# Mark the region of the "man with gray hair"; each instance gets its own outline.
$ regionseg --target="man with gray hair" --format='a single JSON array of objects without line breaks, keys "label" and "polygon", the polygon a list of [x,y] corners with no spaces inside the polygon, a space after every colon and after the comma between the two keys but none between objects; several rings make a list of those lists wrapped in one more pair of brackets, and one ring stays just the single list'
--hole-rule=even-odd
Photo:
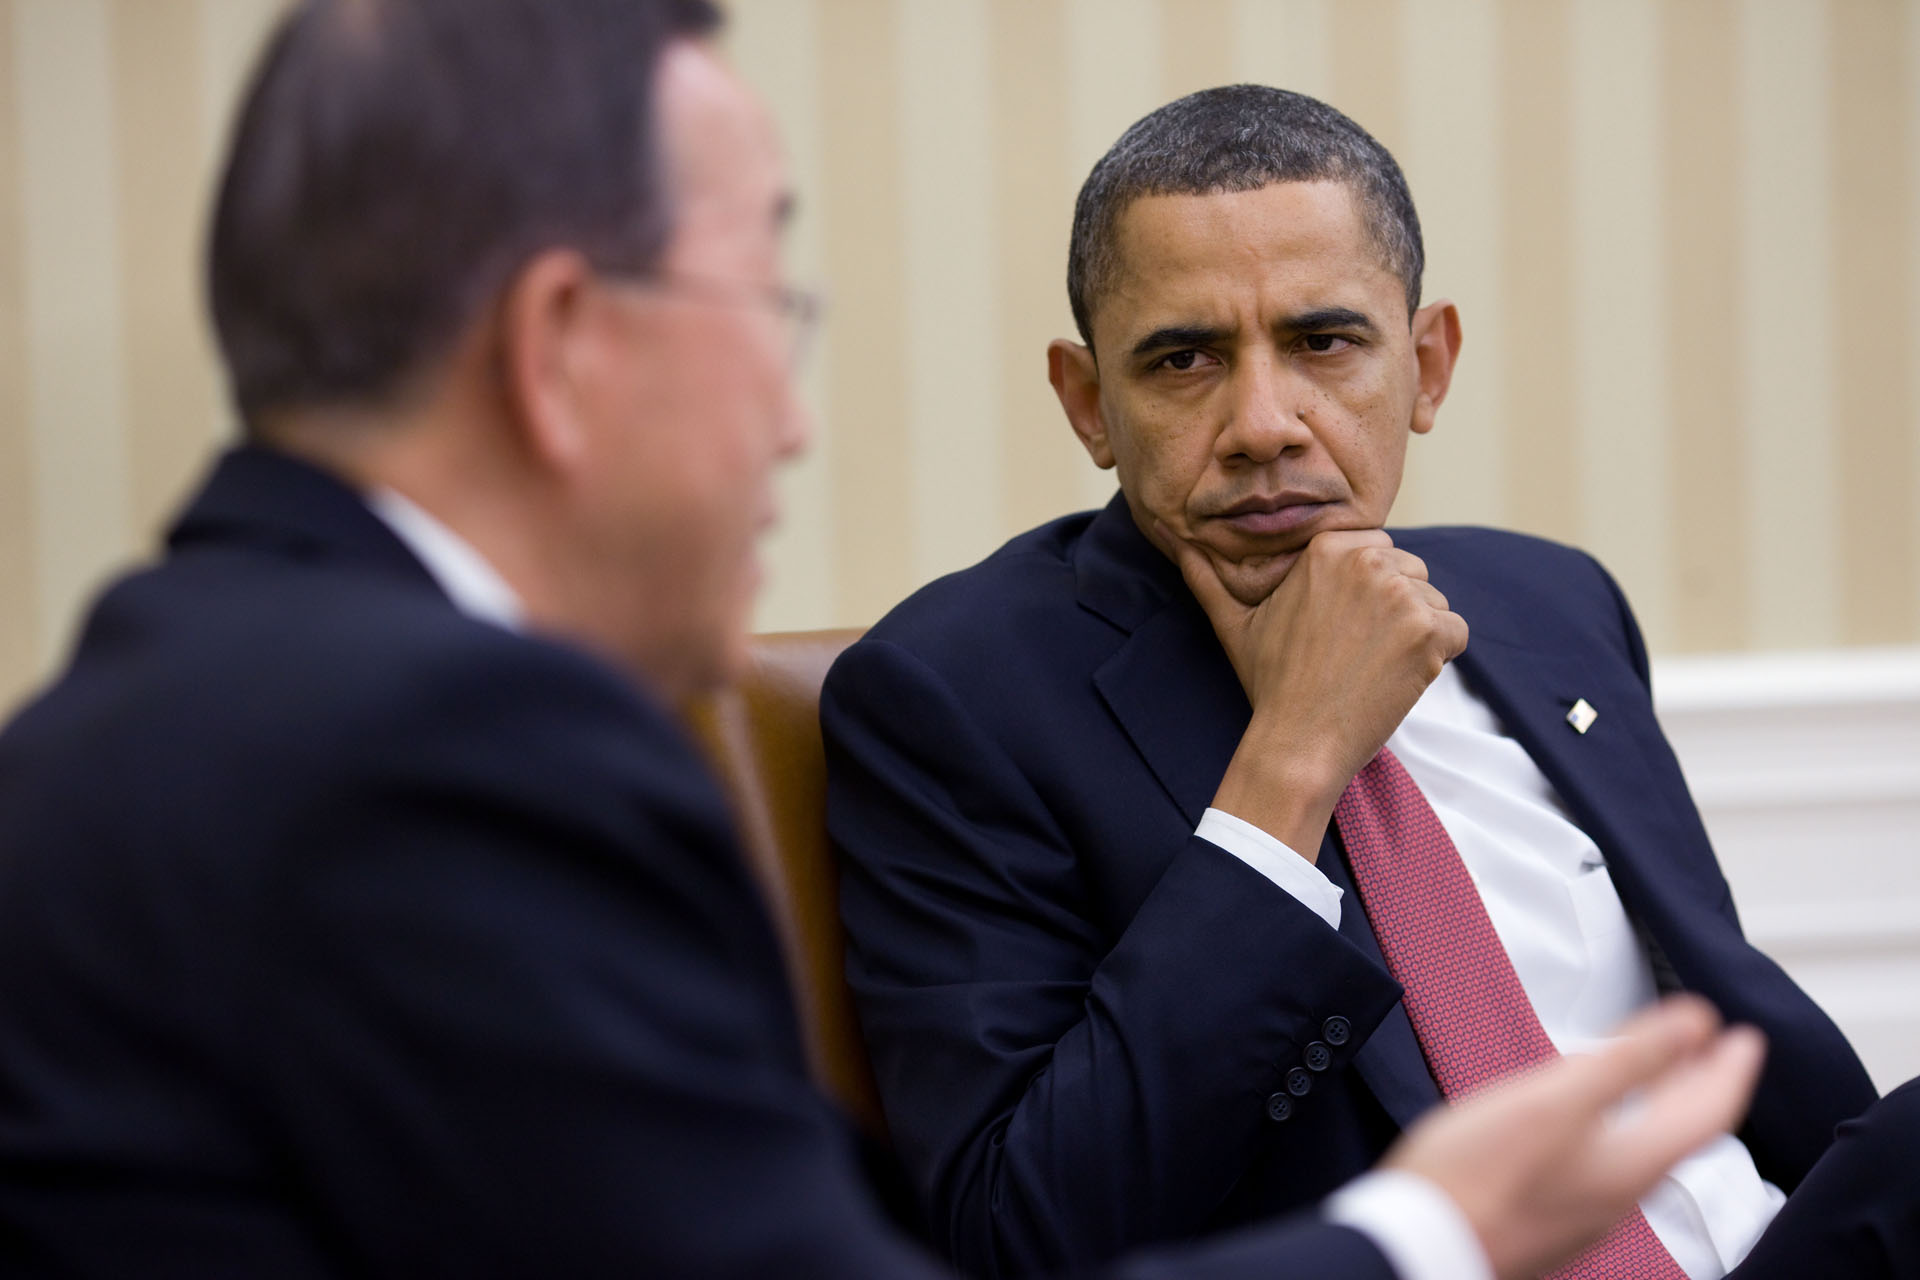
[{"label": "man with gray hair", "polygon": [[[1462,342],[1457,308],[1421,298],[1422,239],[1405,177],[1381,144],[1329,105],[1277,89],[1240,85],[1186,96],[1137,122],[1092,169],[1075,207],[1067,282],[1080,339],[1050,344],[1049,374],[1069,423],[1096,466],[1117,470],[1121,494],[1104,510],[1055,520],[906,601],[840,659],[823,699],[851,978],[889,1121],[944,1246],[966,1265],[997,1275],[1101,1259],[1125,1247],[1255,1220],[1315,1200],[1362,1169],[1433,1104],[1604,1042],[1610,1026],[1670,988],[1692,989],[1767,1031],[1774,1050],[1746,1127],[1685,1161],[1580,1264],[1584,1275],[1653,1277],[1790,1276],[1883,1274],[1888,1236],[1916,1233],[1912,1207],[1875,1205],[1849,1179],[1895,1184],[1897,1142],[1833,1132],[1876,1100],[1865,1071],[1833,1022],[1743,937],[1728,889],[1649,701],[1647,653],[1620,591],[1589,556],[1532,538],[1482,529],[1385,530],[1410,438],[1433,430]],[[1430,1213],[1403,1202],[1376,1211],[1391,1252],[1451,1277],[1474,1274],[1476,1259],[1444,1253]]]}]

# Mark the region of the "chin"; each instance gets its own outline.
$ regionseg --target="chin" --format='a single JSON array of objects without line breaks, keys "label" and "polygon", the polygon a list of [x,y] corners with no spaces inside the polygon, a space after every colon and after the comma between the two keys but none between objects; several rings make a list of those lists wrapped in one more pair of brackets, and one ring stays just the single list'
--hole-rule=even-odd
[{"label": "chin", "polygon": [[745,675],[751,664],[751,645],[744,627],[684,626],[665,634],[653,633],[625,646],[611,647],[608,656],[615,657],[644,687],[670,705],[709,695]]},{"label": "chin", "polygon": [[758,577],[750,575],[750,581],[734,593],[719,617],[712,619],[701,647],[704,660],[701,675],[708,690],[735,682],[747,675],[753,663],[752,618]]},{"label": "chin", "polygon": [[1269,597],[1283,582],[1302,553],[1298,550],[1267,556],[1252,556],[1223,566],[1220,574],[1222,583],[1240,604],[1249,607],[1257,606]]}]

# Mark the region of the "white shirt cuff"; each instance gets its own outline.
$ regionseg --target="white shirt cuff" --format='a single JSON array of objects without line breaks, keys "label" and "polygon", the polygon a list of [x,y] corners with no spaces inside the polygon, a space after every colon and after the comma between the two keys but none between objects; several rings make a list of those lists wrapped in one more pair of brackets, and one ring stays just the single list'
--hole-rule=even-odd
[{"label": "white shirt cuff", "polygon": [[1325,1202],[1322,1212],[1329,1221],[1361,1231],[1384,1254],[1400,1280],[1495,1280],[1484,1248],[1456,1204],[1430,1180],[1409,1172],[1389,1170],[1371,1172],[1345,1185]]},{"label": "white shirt cuff", "polygon": [[1343,893],[1312,863],[1266,831],[1219,809],[1206,809],[1195,834],[1245,862],[1318,915],[1332,928],[1339,928]]}]

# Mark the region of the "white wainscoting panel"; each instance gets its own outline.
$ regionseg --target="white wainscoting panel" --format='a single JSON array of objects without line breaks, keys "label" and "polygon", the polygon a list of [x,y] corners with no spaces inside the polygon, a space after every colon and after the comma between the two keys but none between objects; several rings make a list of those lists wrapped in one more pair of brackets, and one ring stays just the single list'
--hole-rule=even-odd
[{"label": "white wainscoting panel", "polygon": [[1786,969],[1840,1023],[1883,1090],[1920,1073],[1920,647],[1676,657],[1654,661],[1655,703],[1715,844],[1749,937]]}]

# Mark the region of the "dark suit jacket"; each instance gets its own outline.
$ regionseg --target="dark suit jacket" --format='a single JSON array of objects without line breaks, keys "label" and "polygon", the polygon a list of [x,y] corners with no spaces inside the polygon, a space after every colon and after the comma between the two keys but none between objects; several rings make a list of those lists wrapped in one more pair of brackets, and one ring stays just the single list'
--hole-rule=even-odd
[{"label": "dark suit jacket", "polygon": [[[268,451],[230,454],[174,531],[164,563],[114,586],[91,614],[70,669],[0,736],[0,1271],[9,1276],[915,1276],[935,1269],[883,1222],[858,1174],[846,1127],[808,1085],[778,956],[713,784],[661,707],[592,656],[464,617],[356,496],[323,474]],[[1297,1256],[1304,1274],[1384,1275],[1380,1257],[1353,1231],[1308,1223],[1219,1247],[1191,1269],[1220,1278],[1275,1274],[1276,1258]]]},{"label": "dark suit jacket", "polygon": [[[1247,865],[1192,835],[1246,726],[1250,707],[1202,611],[1117,500],[1103,512],[1061,519],[1016,539],[981,565],[930,585],[881,621],[831,671],[824,696],[831,829],[841,852],[850,971],[892,1134],[927,1202],[935,1237],[968,1266],[1000,1274],[1101,1258],[1142,1241],[1172,1239],[1309,1203],[1369,1165],[1400,1130],[1438,1097],[1356,896],[1348,892],[1338,933]],[[1666,982],[1704,992],[1731,1018],[1763,1026],[1773,1049],[1744,1137],[1764,1177],[1791,1189],[1829,1143],[1835,1124],[1875,1098],[1862,1065],[1831,1021],[1742,936],[1728,888],[1651,707],[1642,639],[1619,592],[1590,557],[1543,541],[1481,529],[1396,532],[1472,628],[1461,674],[1530,753],[1602,852]],[[1342,851],[1330,834],[1318,866],[1350,892]],[[1563,721],[1582,696],[1600,713],[1584,736]],[[1316,1042],[1331,1050],[1325,1070],[1306,1070],[1289,1078]]]}]

